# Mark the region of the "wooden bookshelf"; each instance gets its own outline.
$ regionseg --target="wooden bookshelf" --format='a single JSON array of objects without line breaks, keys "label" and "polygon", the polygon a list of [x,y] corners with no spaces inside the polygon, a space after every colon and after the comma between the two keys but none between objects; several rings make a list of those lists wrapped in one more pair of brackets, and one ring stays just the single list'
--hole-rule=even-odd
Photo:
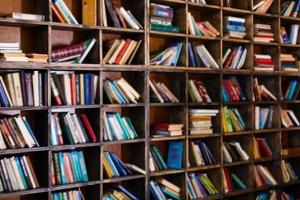
[{"label": "wooden bookshelf", "polygon": [[[193,172],[207,173],[219,191],[219,195],[213,196],[205,199],[255,199],[255,195],[261,191],[275,190],[279,192],[286,191],[300,199],[300,181],[282,183],[280,164],[281,159],[292,161],[298,167],[300,163],[300,155],[281,155],[282,149],[296,145],[300,146],[299,127],[281,128],[279,109],[291,107],[299,118],[300,99],[289,101],[283,99],[285,90],[290,79],[300,79],[300,72],[286,72],[281,70],[280,61],[280,53],[299,51],[300,44],[292,45],[281,44],[279,40],[281,26],[300,23],[300,18],[280,17],[280,0],[275,0],[269,12],[265,14],[258,14],[251,9],[256,0],[232,0],[232,7],[223,6],[223,0],[207,0],[207,5],[190,2],[186,0],[112,0],[118,5],[122,5],[132,11],[144,28],[143,30],[136,30],[103,26],[101,19],[103,14],[99,6],[102,0],[98,0],[97,17],[97,26],[90,26],[63,24],[55,21],[51,8],[51,0],[0,0],[0,42],[20,42],[22,49],[26,52],[46,53],[51,57],[52,48],[77,42],[94,37],[98,41],[84,64],[61,64],[50,61],[46,64],[14,62],[0,62],[0,73],[13,70],[40,71],[48,75],[47,95],[48,103],[41,107],[22,107],[0,108],[0,112],[18,112],[27,116],[42,147],[10,150],[0,150],[0,157],[27,154],[32,159],[41,188],[32,190],[7,193],[0,193],[0,199],[11,200],[29,199],[36,200],[50,200],[52,192],[80,188],[86,200],[102,199],[105,189],[116,183],[122,183],[137,194],[140,199],[150,199],[149,183],[153,178],[162,177],[172,181],[183,189],[182,199],[188,199],[186,182],[188,173]],[[50,76],[53,71],[91,72],[100,76],[100,92],[95,105],[55,106],[51,101]],[[52,146],[50,140],[50,112],[71,110],[80,113],[86,113],[91,119],[92,125],[97,134],[97,142],[89,144]],[[211,108],[221,110],[222,106],[240,109],[248,126],[247,130],[241,132],[223,133],[220,114],[214,119],[214,135],[188,135],[188,110],[192,108]],[[84,151],[90,182],[55,186],[50,186],[50,163],[52,152],[71,150],[78,149]],[[197,68],[189,67],[188,42],[205,45],[220,66],[224,48],[241,45],[246,47],[248,51],[246,62],[243,68],[239,70]],[[173,140],[182,141],[184,145],[183,168],[179,170],[169,170],[150,173],[148,161],[150,145],[155,144],[166,154],[168,142]],[[103,111],[117,111],[130,117],[138,132],[139,138],[134,140],[109,142],[103,140]],[[103,64],[102,60],[106,52],[105,41],[113,38],[130,38],[143,40],[136,59],[132,65],[115,65]],[[122,77],[136,88],[142,97],[138,104],[130,104],[120,105],[107,103],[104,97],[103,80],[108,77]],[[103,176],[102,152],[108,150],[117,153],[122,160],[131,162],[146,170],[146,174],[108,179]],[[173,6],[176,15],[175,24],[180,27],[180,33],[151,31],[149,25],[150,3],[158,3]],[[150,66],[150,52],[163,48],[175,41],[180,41],[184,43],[182,52],[177,67]],[[202,140],[206,141],[217,161],[217,165],[194,167],[188,167],[189,151],[189,141]],[[235,75],[239,80],[247,97],[247,101],[226,103],[221,99],[221,80]],[[187,12],[192,12],[196,20],[209,20],[221,33],[220,37],[212,38],[192,36],[188,33]],[[223,20],[225,16],[238,16],[246,18],[247,37],[243,39],[231,39],[223,37]],[[150,100],[149,78],[164,82],[179,99],[180,103],[155,103]],[[225,141],[239,140],[250,157],[250,161],[242,161],[224,164],[221,146]],[[154,122],[171,122],[184,124],[183,136],[156,138],[150,138],[150,125]],[[212,99],[212,103],[190,103],[186,82],[191,79],[204,81]],[[275,106],[274,125],[272,129],[254,130],[254,108],[257,105],[264,107]],[[221,168],[227,168],[231,171],[235,171],[247,185],[247,189],[226,194],[222,192]],[[255,188],[252,167],[258,163],[270,167],[279,185],[261,188]],[[272,23],[276,41],[266,44],[253,41],[253,23],[262,22]],[[256,137],[266,137],[274,153],[272,158],[254,159],[252,139]],[[278,100],[255,102],[253,98],[253,80],[256,76],[261,83],[270,87]],[[254,71],[254,53],[270,53],[275,63],[275,72]],[[40,22],[19,21],[4,18],[12,12],[20,12],[46,15],[46,21]],[[65,1],[75,16],[81,24],[81,0],[65,0]],[[296,166],[296,172],[300,173]]]}]

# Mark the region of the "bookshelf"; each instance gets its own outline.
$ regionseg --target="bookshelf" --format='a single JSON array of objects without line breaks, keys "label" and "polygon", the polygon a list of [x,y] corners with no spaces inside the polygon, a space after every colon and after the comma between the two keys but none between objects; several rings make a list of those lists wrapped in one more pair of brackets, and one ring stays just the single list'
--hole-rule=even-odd
[{"label": "bookshelf", "polygon": [[[300,108],[299,96],[296,100],[285,100],[284,96],[290,80],[299,79],[300,73],[281,71],[280,53],[299,51],[299,45],[280,44],[280,27],[300,23],[299,18],[280,16],[280,0],[274,0],[269,12],[264,14],[254,12],[251,8],[257,0],[232,0],[231,7],[224,6],[221,0],[207,0],[207,5],[181,0],[113,0],[116,4],[132,10],[143,27],[142,31],[126,28],[104,27],[101,19],[103,14],[100,8],[100,0],[97,1],[97,26],[81,26],[81,2],[77,0],[64,0],[78,21],[79,25],[63,24],[56,21],[52,12],[50,0],[6,0],[0,2],[0,42],[20,42],[22,49],[26,52],[46,53],[51,58],[52,48],[77,43],[85,39],[94,38],[98,41],[83,64],[70,64],[53,63],[50,58],[49,63],[0,62],[0,73],[12,71],[32,71],[37,70],[47,75],[46,96],[46,104],[39,107],[0,107],[1,115],[5,113],[20,113],[27,117],[41,146],[33,148],[6,150],[0,150],[0,157],[19,155],[28,155],[31,159],[41,186],[37,189],[7,193],[0,193],[0,199],[10,200],[29,199],[50,199],[53,192],[63,191],[80,188],[86,199],[102,199],[105,190],[115,183],[122,183],[137,194],[140,199],[150,199],[149,181],[162,176],[182,188],[182,199],[188,199],[188,195],[186,181],[189,173],[207,173],[220,194],[205,199],[253,199],[261,191],[275,190],[279,193],[285,191],[299,198],[300,181],[282,182],[280,160],[287,160],[299,166],[300,155],[284,155],[280,152],[287,147],[299,146],[299,127],[281,128],[279,109],[291,108],[295,111]],[[56,106],[51,98],[51,74],[56,71],[88,72],[99,76],[100,91],[95,105],[78,105]],[[50,138],[50,115],[55,112],[66,112],[85,113],[89,118],[97,136],[97,142],[86,144],[52,146]],[[240,109],[248,128],[241,132],[223,133],[221,117],[220,113],[213,120],[215,134],[205,135],[188,135],[189,126],[188,111],[193,108],[216,109],[220,111],[223,106]],[[75,149],[83,151],[90,180],[86,183],[79,183],[56,186],[50,185],[50,162],[53,152],[68,151]],[[224,48],[242,45],[249,51],[243,69],[233,69],[195,68],[189,67],[188,42],[205,45],[217,62],[221,66]],[[117,112],[130,117],[140,137],[132,140],[116,141],[103,141],[103,112]],[[149,148],[154,143],[164,155],[167,151],[167,146],[169,141],[183,141],[183,169],[149,172]],[[105,46],[108,39],[127,38],[143,40],[134,62],[130,65],[104,64],[102,61],[107,51]],[[142,96],[137,104],[111,104],[106,101],[102,82],[107,78],[118,78],[123,76]],[[109,179],[104,176],[101,154],[105,151],[115,152],[124,161],[128,161],[146,170],[146,174],[134,175]],[[180,28],[180,33],[161,32],[150,30],[150,2],[173,6],[175,13],[174,24]],[[165,48],[176,40],[184,43],[177,67],[150,65],[150,52]],[[199,166],[188,166],[190,141],[205,140],[217,161],[215,165]],[[223,102],[221,94],[221,80],[236,76],[247,96],[247,101],[233,102]],[[188,33],[187,16],[188,11],[198,20],[209,20],[221,33],[219,37],[213,38],[192,35]],[[246,17],[247,38],[243,39],[233,39],[224,37],[223,24],[225,16]],[[179,103],[158,103],[150,101],[150,78],[165,83],[179,99]],[[240,142],[250,157],[249,161],[239,161],[231,163],[224,163],[221,145],[225,142],[236,140]],[[155,122],[182,123],[184,127],[182,136],[159,138],[151,138],[150,125]],[[200,80],[204,83],[212,99],[212,103],[191,103],[186,85],[190,79]],[[257,188],[253,179],[253,167],[258,164],[273,168],[273,174],[279,185]],[[225,194],[222,190],[222,167],[235,172],[247,186],[247,189]],[[255,130],[255,106],[267,107],[274,106],[273,128],[269,129]],[[254,33],[253,23],[272,22],[275,41],[267,44],[253,41]],[[262,137],[267,139],[274,154],[271,158],[253,159],[253,138]],[[254,78],[271,89],[272,93],[277,97],[277,101],[253,101],[253,82]],[[254,71],[254,55],[257,53],[272,55],[275,66],[274,72]],[[20,21],[4,18],[12,12],[20,12],[45,15],[47,19],[43,22]],[[295,112],[296,116],[300,118],[300,112]]]}]

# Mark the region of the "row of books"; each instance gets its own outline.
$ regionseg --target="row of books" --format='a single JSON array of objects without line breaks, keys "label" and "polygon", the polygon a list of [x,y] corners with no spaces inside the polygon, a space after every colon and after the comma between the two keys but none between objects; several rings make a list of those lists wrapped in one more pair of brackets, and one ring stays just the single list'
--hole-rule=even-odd
[{"label": "row of books", "polygon": [[254,57],[255,61],[255,65],[254,69],[257,71],[274,71],[274,63],[272,59],[272,56],[267,54],[255,54]]},{"label": "row of books", "polygon": [[281,121],[282,125],[286,128],[291,127],[300,126],[299,120],[297,118],[293,110],[289,110],[281,109],[280,112]]},{"label": "row of books", "polygon": [[158,65],[173,66],[177,66],[180,56],[183,47],[183,43],[182,42],[178,42],[171,45],[165,49],[164,50],[152,53],[151,52],[150,60],[150,64],[153,65]]},{"label": "row of books", "polygon": [[283,25],[281,28],[280,32],[281,38],[280,36],[281,43],[286,44],[291,44],[296,45],[298,43],[298,39],[299,25],[297,24],[293,24],[291,25],[290,26],[290,30],[289,35],[288,35],[285,27]]},{"label": "row of books", "polygon": [[31,127],[26,118],[26,117],[19,115],[15,115],[17,116],[11,116],[0,119],[0,149],[2,150],[9,149],[26,148],[26,147],[30,148],[39,146],[39,144]]},{"label": "row of books", "polygon": [[[103,4],[102,11],[102,21],[104,26],[108,26],[108,25],[119,28],[130,28],[138,30],[143,28],[142,26],[138,21],[133,15],[130,10],[125,10],[125,8],[121,6],[121,7],[118,8],[111,0],[105,0],[100,3],[105,4],[105,7]],[[107,14],[108,12],[109,16],[108,18]]]},{"label": "row of books", "polygon": [[64,0],[52,0],[52,4],[51,7],[53,12],[58,20],[63,23],[74,24],[78,24],[78,22],[68,7],[65,3]]},{"label": "row of books", "polygon": [[106,141],[125,140],[130,140],[138,138],[138,135],[131,121],[127,116],[123,116],[118,112],[105,112],[104,115],[104,140]]},{"label": "row of books", "polygon": [[300,1],[298,0],[294,0],[296,1],[283,1],[281,5],[281,10],[280,14],[281,16],[292,17],[297,17],[299,12],[300,6]]},{"label": "row of books", "polygon": [[230,16],[226,16],[224,19],[224,29],[225,37],[241,39],[245,38],[245,37],[247,34],[247,32],[245,24],[246,21],[245,18]]},{"label": "row of books", "polygon": [[273,2],[273,0],[262,0],[258,1],[253,7],[252,10],[259,13],[266,13],[269,9],[271,6]]},{"label": "row of books", "polygon": [[207,90],[204,85],[202,81],[198,80],[189,80],[188,83],[188,90],[191,101],[191,102],[196,103],[205,102],[209,103],[212,102],[212,101],[209,95]]},{"label": "row of books", "polygon": [[229,163],[235,162],[238,161],[245,161],[250,159],[249,155],[247,153],[242,147],[240,143],[241,142],[234,141],[230,141],[232,142],[225,142],[222,147],[223,152],[223,156],[224,162]]},{"label": "row of books", "polygon": [[7,73],[0,76],[0,103],[2,107],[25,106],[42,106],[46,104],[45,96],[46,91],[45,86],[47,85],[47,81],[46,74],[42,73],[38,71],[28,72],[23,72],[25,71],[20,72],[16,71],[16,72]]},{"label": "row of books", "polygon": [[189,33],[192,35],[208,37],[214,37],[214,38],[220,35],[220,32],[208,21],[201,21],[197,22],[190,12],[188,12],[188,17],[187,15]]},{"label": "row of books", "polygon": [[67,200],[65,199],[74,200],[84,200],[83,193],[82,195],[81,191],[77,190],[70,190],[72,191],[57,192],[53,193],[52,196],[53,200]]},{"label": "row of books", "polygon": [[222,60],[222,64],[224,69],[240,69],[244,66],[246,59],[248,50],[247,49],[247,48],[240,46],[233,48],[226,48],[224,51],[224,55]]},{"label": "row of books", "polygon": [[273,126],[273,120],[274,106],[266,107],[255,106],[255,130],[268,129],[272,128]]},{"label": "row of books", "polygon": [[269,157],[269,158],[273,156],[273,153],[271,148],[267,139],[263,137],[255,137],[253,141],[253,154],[255,159],[257,159],[265,157]]},{"label": "row of books", "polygon": [[247,129],[247,126],[242,116],[237,108],[228,108],[227,106],[223,106],[221,111],[222,119],[222,127],[224,132],[226,133],[243,131]]},{"label": "row of books", "polygon": [[280,54],[281,68],[284,71],[298,71],[299,69],[298,65],[298,61],[297,57],[292,54]]},{"label": "row of books", "polygon": [[219,66],[215,59],[214,58],[203,44],[195,46],[193,43],[189,43],[188,45],[189,58],[190,66],[194,67],[198,67],[215,68],[219,68]]},{"label": "row of books", "polygon": [[104,191],[104,193],[103,200],[107,200],[122,199],[137,200],[139,199],[136,194],[135,194],[131,191],[128,190],[127,187],[124,186],[120,184],[118,184],[112,187],[107,190]]},{"label": "row of books", "polygon": [[223,189],[225,193],[229,193],[235,191],[242,190],[247,188],[247,186],[240,178],[237,174],[233,173],[227,168],[223,168],[222,171],[223,183]]},{"label": "row of books", "polygon": [[[274,190],[272,190],[268,192],[259,192],[257,196],[256,195],[256,200],[274,200],[278,199],[277,196],[278,195],[276,191]],[[284,192],[281,192],[280,197],[283,200],[294,200],[296,199],[292,196]]]},{"label": "row of books", "polygon": [[215,109],[190,109],[189,112],[188,116],[189,118],[189,133],[190,135],[205,134],[211,134],[213,133],[213,129],[212,118],[216,116],[217,115],[219,111]]},{"label": "row of books", "polygon": [[164,158],[157,147],[158,146],[152,145],[151,145],[149,153],[149,167],[151,172],[164,170],[171,169],[180,169],[182,168],[183,150],[183,142],[179,141],[172,141],[168,143],[168,148],[167,159]]},{"label": "row of books", "polygon": [[150,181],[150,191],[151,195],[155,200],[159,200],[171,198],[171,199],[180,200],[181,198],[181,188],[167,180],[162,178],[159,179]]},{"label": "row of books", "polygon": [[91,73],[78,73],[66,71],[59,71],[51,73],[51,87],[52,95],[55,104],[59,106],[62,105],[91,105],[95,104],[99,87],[99,76]]},{"label": "row of books", "polygon": [[254,24],[254,39],[253,37],[254,42],[273,42],[274,40],[274,33],[273,33],[271,25],[267,24],[263,24],[258,23]]},{"label": "row of books", "polygon": [[151,137],[155,137],[153,138],[159,137],[163,137],[178,136],[182,135],[183,131],[184,130],[182,130],[184,126],[183,124],[179,124],[161,123],[155,123],[151,125]]},{"label": "row of books", "polygon": [[174,103],[178,103],[179,101],[179,100],[169,88],[162,82],[158,82],[154,80],[149,80],[149,82],[151,90],[150,98],[152,102],[156,102],[165,103],[170,102]]},{"label": "row of books", "polygon": [[110,103],[114,104],[115,103],[121,104],[138,103],[138,102],[141,97],[141,96],[123,77],[114,80],[110,79],[106,79],[103,81],[103,85],[105,93]]},{"label": "row of books", "polygon": [[268,185],[277,185],[277,182],[271,172],[266,166],[260,165],[255,165],[253,168],[254,175],[254,179],[257,187],[260,187]]},{"label": "row of books", "polygon": [[53,153],[52,155],[50,175],[51,175],[51,185],[63,185],[72,183],[87,182],[89,181],[84,155],[82,151],[71,151],[69,152],[61,152]]},{"label": "row of books", "polygon": [[291,163],[284,160],[281,161],[281,166],[283,182],[287,183],[291,181],[295,181],[298,180],[298,176],[295,171]]},{"label": "row of books", "polygon": [[254,81],[253,92],[255,100],[257,101],[266,100],[272,100],[276,101],[277,100],[276,96],[273,95],[273,94],[265,85],[261,84],[258,83],[258,80],[255,76]]},{"label": "row of books", "polygon": [[212,165],[217,164],[218,161],[216,160],[208,147],[205,142],[201,141],[194,141],[190,143],[190,162],[191,166],[195,166]]},{"label": "row of books", "polygon": [[5,157],[0,159],[0,192],[10,192],[23,190],[34,189],[39,188],[39,183],[37,179],[31,162],[29,157],[27,156],[15,156],[13,157]]},{"label": "row of books", "polygon": [[224,78],[222,81],[222,97],[224,102],[237,102],[244,101],[247,99],[245,94],[238,80],[235,76],[231,76],[233,77]]},{"label": "row of books", "polygon": [[285,96],[284,96],[286,100],[296,100],[298,96],[300,89],[299,81],[296,79],[292,80],[290,80],[288,84],[288,86],[286,90]]},{"label": "row of books", "polygon": [[66,113],[62,112],[64,113],[52,113],[51,116],[51,144],[53,145],[76,144],[82,144],[86,143],[95,142],[97,141],[97,138],[87,117],[85,114],[80,114],[80,116],[75,113]]},{"label": "row of books", "polygon": [[217,195],[219,192],[210,179],[208,175],[209,174],[204,173],[198,174],[194,173],[190,173],[188,176],[187,182],[188,194],[190,198],[190,199],[194,199],[205,198],[210,196]]}]

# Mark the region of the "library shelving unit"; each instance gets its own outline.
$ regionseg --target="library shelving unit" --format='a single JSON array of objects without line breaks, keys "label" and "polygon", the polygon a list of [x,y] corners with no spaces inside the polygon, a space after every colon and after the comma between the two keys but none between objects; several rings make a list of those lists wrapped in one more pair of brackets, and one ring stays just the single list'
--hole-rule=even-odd
[{"label": "library shelving unit", "polygon": [[[231,7],[223,6],[222,0],[207,0],[207,5],[181,0],[113,0],[116,5],[122,5],[133,12],[143,26],[143,30],[108,27],[102,25],[101,0],[97,4],[97,26],[72,25],[56,22],[51,9],[51,0],[0,0],[0,42],[19,42],[23,51],[48,54],[51,59],[52,48],[72,44],[86,39],[95,38],[97,42],[84,64],[62,64],[50,61],[46,64],[15,62],[0,62],[0,73],[4,74],[9,71],[32,71],[37,70],[46,74],[48,84],[44,88],[46,92],[46,105],[39,107],[20,107],[0,108],[1,114],[20,113],[26,116],[33,128],[41,147],[0,151],[0,158],[8,156],[29,155],[33,163],[41,188],[0,194],[0,199],[11,200],[24,199],[43,200],[50,199],[53,192],[80,188],[86,200],[102,199],[106,189],[115,183],[122,183],[137,194],[140,199],[150,199],[149,181],[158,177],[164,177],[182,188],[182,199],[188,199],[188,195],[186,181],[189,173],[207,173],[220,194],[204,199],[255,199],[255,195],[261,191],[275,190],[279,193],[285,191],[300,199],[300,180],[283,184],[280,166],[280,160],[288,160],[299,167],[300,155],[281,155],[282,149],[300,145],[300,127],[286,128],[281,127],[279,111],[283,108],[291,108],[295,111],[300,109],[300,100],[287,101],[283,98],[289,79],[299,79],[300,73],[282,71],[280,65],[280,52],[298,52],[300,45],[285,45],[280,43],[280,26],[288,24],[300,24],[300,17],[280,17],[280,0],[274,0],[269,12],[262,14],[253,12],[252,7],[257,0],[231,0]],[[95,105],[55,106],[51,98],[51,75],[53,71],[89,72],[98,75],[100,91]],[[50,140],[50,116],[52,112],[68,112],[87,113],[97,134],[97,142],[89,144],[52,146]],[[221,128],[222,124],[220,114],[214,120],[214,134],[206,135],[189,135],[188,111],[193,108],[214,109],[221,111],[222,106],[239,109],[247,123],[248,129],[242,132],[224,133]],[[53,152],[73,150],[76,149],[84,152],[89,178],[89,182],[54,186],[50,185],[50,162]],[[223,48],[244,45],[248,51],[245,66],[240,70],[201,68],[189,67],[188,42],[205,45],[221,67]],[[113,65],[103,64],[102,59],[106,52],[105,45],[106,41],[113,38],[128,38],[139,39],[143,41],[136,61],[131,65]],[[133,140],[108,142],[103,140],[103,111],[117,111],[130,117],[138,132],[139,137]],[[155,144],[164,156],[167,152],[168,141],[182,141],[184,145],[182,169],[149,172],[149,146]],[[108,104],[104,98],[103,81],[106,77],[125,77],[142,96],[138,104]],[[104,177],[104,168],[102,164],[102,151],[114,151],[124,161],[128,161],[146,170],[146,174],[108,179]],[[150,2],[173,6],[175,13],[174,24],[180,27],[180,33],[150,31]],[[162,48],[175,41],[181,41],[184,45],[177,67],[150,66],[150,53]],[[188,165],[190,141],[204,140],[217,160],[215,165],[194,167]],[[247,101],[227,103],[223,102],[221,96],[221,80],[236,75],[247,95]],[[188,11],[192,13],[197,20],[209,20],[222,33],[216,38],[199,37],[188,34],[187,15]],[[155,103],[150,100],[149,79],[154,79],[165,83],[179,99],[179,103]],[[247,37],[243,39],[232,39],[224,37],[223,24],[225,16],[234,16],[246,18]],[[228,164],[224,163],[221,146],[225,141],[240,141],[251,160],[235,162]],[[184,124],[183,136],[160,138],[150,138],[150,125],[154,122],[179,123]],[[205,83],[212,98],[212,103],[190,103],[186,82],[191,79],[201,80]],[[268,107],[272,105],[275,109],[272,129],[254,130],[254,106]],[[247,186],[247,189],[224,194],[222,188],[221,168],[227,168],[237,174]],[[261,164],[270,168],[279,185],[256,188],[252,168],[257,164]],[[253,23],[272,22],[275,41],[267,44],[253,41]],[[271,87],[273,93],[278,97],[278,101],[263,101],[257,102],[253,100],[253,81],[256,76],[260,82]],[[272,158],[253,159],[253,139],[257,137],[266,137],[274,153]],[[276,69],[272,72],[254,71],[254,53],[271,53]],[[13,20],[4,18],[12,12],[19,12],[46,15],[45,22],[34,22]],[[64,0],[78,21],[81,22],[81,0]],[[300,113],[295,112],[298,118]]]}]

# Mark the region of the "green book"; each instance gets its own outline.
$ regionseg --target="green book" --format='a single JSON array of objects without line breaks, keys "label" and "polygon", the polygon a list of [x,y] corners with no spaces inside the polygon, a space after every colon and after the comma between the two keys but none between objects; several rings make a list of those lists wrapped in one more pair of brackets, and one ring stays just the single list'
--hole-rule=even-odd
[{"label": "green book", "polygon": [[55,171],[55,175],[56,183],[58,184],[62,184],[61,178],[60,175],[61,171],[60,173],[60,168],[59,164],[58,155],[59,154],[55,153],[53,155],[53,162]]},{"label": "green book", "polygon": [[151,30],[159,31],[170,32],[179,33],[179,27],[170,25],[163,25],[159,24],[151,23]]},{"label": "green book", "polygon": [[131,138],[122,120],[120,113],[117,112],[115,115],[115,117],[117,120],[117,121],[119,124],[121,128],[123,133],[126,140],[129,140]]},{"label": "green book", "polygon": [[171,191],[164,187],[160,187],[161,191],[165,194],[173,199],[180,200],[181,200],[180,196],[179,196],[175,194]]},{"label": "green book", "polygon": [[80,151],[79,150],[78,155],[80,166],[80,167],[83,177],[83,181],[86,182],[88,181],[88,176],[86,167],[83,153],[84,152]]},{"label": "green book", "polygon": [[130,119],[129,118],[124,116],[123,118],[122,116],[123,121],[125,121],[125,122],[132,132],[134,136],[133,138],[138,138],[137,132],[136,131]]},{"label": "green book", "polygon": [[231,178],[233,182],[236,189],[246,189],[247,188],[245,184],[240,180],[238,176],[232,173],[231,176]]},{"label": "green book", "polygon": [[157,156],[164,169],[168,169],[167,165],[166,164],[159,151],[156,147],[156,146],[151,147],[153,148],[154,152]]}]

